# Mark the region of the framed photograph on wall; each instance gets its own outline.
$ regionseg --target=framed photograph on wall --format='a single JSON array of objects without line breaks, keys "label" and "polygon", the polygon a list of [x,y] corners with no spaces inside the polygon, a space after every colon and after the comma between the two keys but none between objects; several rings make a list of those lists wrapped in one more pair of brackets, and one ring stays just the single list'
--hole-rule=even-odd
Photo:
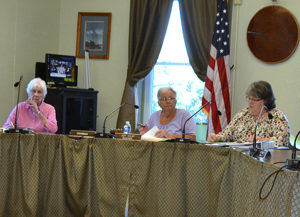
[{"label": "framed photograph on wall", "polygon": [[77,36],[76,49],[76,57],[80,58],[84,58],[86,49],[89,53],[89,58],[105,59],[109,59],[110,31],[111,33],[111,19],[112,13],[84,12],[78,12]]}]

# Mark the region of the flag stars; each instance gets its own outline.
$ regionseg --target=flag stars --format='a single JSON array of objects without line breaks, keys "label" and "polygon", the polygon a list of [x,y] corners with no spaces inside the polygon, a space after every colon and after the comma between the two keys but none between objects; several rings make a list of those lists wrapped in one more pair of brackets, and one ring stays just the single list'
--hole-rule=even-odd
[{"label": "flag stars", "polygon": [[[218,10],[215,25],[215,30],[213,38],[213,44],[217,49],[217,57],[219,57],[224,56],[229,54],[229,33],[228,28],[229,24],[228,19],[228,10],[226,7],[226,3],[224,2],[220,3],[222,4],[218,4]],[[221,0],[223,1],[225,0]]]}]

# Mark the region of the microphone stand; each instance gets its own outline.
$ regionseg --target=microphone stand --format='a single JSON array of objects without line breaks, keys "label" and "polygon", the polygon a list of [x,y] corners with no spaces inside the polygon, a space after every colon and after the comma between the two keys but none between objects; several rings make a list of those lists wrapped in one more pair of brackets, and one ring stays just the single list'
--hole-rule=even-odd
[{"label": "microphone stand", "polygon": [[14,128],[11,128],[5,131],[7,133],[21,133],[25,134],[28,133],[32,133],[32,129],[31,131],[27,129],[18,129],[18,128],[17,124],[18,125],[17,121],[18,117],[18,109],[19,99],[21,83],[23,78],[23,75],[21,75],[19,81],[14,84],[15,87],[19,86],[18,87],[17,103],[16,108],[15,119]]},{"label": "microphone stand", "polygon": [[294,142],[294,144],[292,152],[292,159],[287,159],[286,162],[286,169],[296,170],[300,170],[300,160],[296,159],[296,149],[297,151],[296,147],[297,139],[300,133],[300,131],[299,131],[296,136]]},{"label": "microphone stand", "polygon": [[112,134],[104,132],[106,131],[105,127],[106,128],[105,126],[107,118],[112,114],[125,105],[125,103],[122,103],[120,106],[115,109],[110,113],[107,115],[106,116],[103,123],[103,128],[102,132],[98,133],[95,134],[95,137],[104,138],[112,138],[113,136]]},{"label": "microphone stand", "polygon": [[106,116],[103,123],[103,128],[102,132],[98,133],[97,133],[93,136],[97,137],[102,138],[113,138],[113,135],[109,133],[104,132],[106,131],[105,127],[106,128],[105,126],[107,118],[122,107],[126,104],[130,105],[137,109],[140,107],[136,105],[129,103],[125,102],[123,103],[118,107],[112,111],[112,112],[107,115]]},{"label": "microphone stand", "polygon": [[255,158],[260,155],[260,149],[257,148],[257,140],[256,135],[257,127],[260,121],[263,110],[266,109],[268,112],[268,108],[264,105],[264,107],[263,105],[260,111],[259,116],[256,123],[254,131],[253,145],[253,149],[252,147],[249,151],[250,156],[255,157]]},{"label": "microphone stand", "polygon": [[189,138],[185,138],[185,127],[187,122],[194,116],[209,104],[212,102],[210,101],[209,101],[204,105],[191,116],[185,121],[182,132],[182,136],[181,138],[177,138],[173,140],[165,140],[167,141],[171,141],[186,143],[194,142],[196,143],[195,141],[191,141]]},{"label": "microphone stand", "polygon": [[23,76],[21,76],[19,81],[18,88],[17,103],[16,111],[15,124],[15,129],[19,128],[17,126],[18,109],[19,99],[20,91],[21,83]]}]

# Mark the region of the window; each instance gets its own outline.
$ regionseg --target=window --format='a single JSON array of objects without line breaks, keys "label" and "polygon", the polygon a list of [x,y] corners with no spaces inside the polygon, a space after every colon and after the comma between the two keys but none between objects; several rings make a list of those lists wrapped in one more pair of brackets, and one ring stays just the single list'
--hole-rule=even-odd
[{"label": "window", "polygon": [[[140,118],[139,122],[146,122],[150,116],[154,111],[161,110],[157,102],[157,92],[160,87],[171,86],[177,93],[177,103],[176,107],[188,110],[192,114],[196,112],[201,107],[204,84],[197,76],[190,65],[183,37],[178,1],[174,1],[169,22],[168,27],[162,48],[156,64],[153,69],[145,79],[142,86],[144,91],[138,91],[144,93],[143,96],[142,102],[144,110]],[[193,117],[196,122],[206,120],[206,116],[202,113],[199,113]]]}]

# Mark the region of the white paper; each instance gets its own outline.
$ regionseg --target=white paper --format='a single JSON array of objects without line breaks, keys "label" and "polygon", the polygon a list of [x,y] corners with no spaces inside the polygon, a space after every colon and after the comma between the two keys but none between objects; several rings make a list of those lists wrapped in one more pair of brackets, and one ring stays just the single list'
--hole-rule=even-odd
[{"label": "white paper", "polygon": [[148,131],[143,135],[142,134],[141,140],[152,141],[158,142],[159,141],[164,141],[168,139],[164,138],[159,138],[155,137],[155,133],[159,130],[157,126],[154,126],[153,128]]},{"label": "white paper", "polygon": [[206,145],[210,146],[223,147],[239,147],[243,146],[248,147],[246,146],[250,146],[253,144],[250,142],[241,143],[233,142],[223,142],[219,143],[207,143]]},{"label": "white paper", "polygon": [[153,128],[148,131],[143,135],[142,134],[142,138],[156,138],[155,135],[155,133],[159,130],[157,126],[154,126]]}]

